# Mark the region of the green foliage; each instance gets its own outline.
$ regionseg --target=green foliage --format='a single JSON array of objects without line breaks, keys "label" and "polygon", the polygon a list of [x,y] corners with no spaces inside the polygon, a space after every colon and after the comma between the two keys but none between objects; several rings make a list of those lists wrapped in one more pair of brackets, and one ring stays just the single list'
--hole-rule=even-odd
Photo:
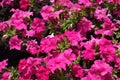
[{"label": "green foliage", "polygon": [[70,0],[74,3],[77,3],[79,1],[77,0]]},{"label": "green foliage", "polygon": [[62,31],[65,31],[71,28],[76,25],[77,21],[78,23],[78,18],[76,14],[74,13],[72,13],[69,18],[62,21],[61,23],[61,27]]},{"label": "green foliage", "polygon": [[7,37],[8,38],[14,36],[16,34],[16,30],[15,29],[10,27],[11,28],[7,29],[7,32],[6,30],[5,34]]},{"label": "green foliage", "polygon": [[62,39],[60,43],[58,43],[58,47],[60,50],[60,52],[62,52],[68,48],[70,47],[70,45],[66,37]]},{"label": "green foliage", "polygon": [[79,55],[73,63],[74,64],[79,64],[80,60],[80,56]]},{"label": "green foliage", "polygon": [[113,42],[120,42],[120,29],[119,28],[115,28],[117,29],[114,31],[114,37]]},{"label": "green foliage", "polygon": [[108,8],[110,10],[114,10],[118,8],[119,6],[120,5],[113,3],[115,4],[111,3],[108,3],[108,0],[105,0],[104,4],[102,4],[106,7],[104,8]]},{"label": "green foliage", "polygon": [[10,78],[12,78],[14,80],[19,80],[18,75],[19,74],[17,70],[18,69],[13,68],[15,67],[12,67],[8,68],[8,71],[10,71]]}]

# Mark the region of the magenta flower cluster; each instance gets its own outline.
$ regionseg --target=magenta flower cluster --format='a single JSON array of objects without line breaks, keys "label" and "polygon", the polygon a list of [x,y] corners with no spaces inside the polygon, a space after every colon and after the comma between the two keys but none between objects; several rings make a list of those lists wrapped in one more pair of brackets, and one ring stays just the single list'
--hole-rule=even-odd
[{"label": "magenta flower cluster", "polygon": [[[31,54],[32,57],[25,58],[20,60],[17,67],[11,68],[8,67],[8,63],[9,59],[4,60],[0,62],[0,80],[120,80],[120,19],[120,0],[46,0],[18,0],[18,2],[15,0],[2,0],[0,3],[0,7],[4,9],[4,6],[10,6],[11,8],[9,11],[11,14],[7,20],[0,20],[0,36],[1,42],[5,42],[7,47],[11,50],[15,50],[23,52],[27,54]],[[20,6],[15,8],[16,2]],[[39,9],[38,6],[42,6]]]}]

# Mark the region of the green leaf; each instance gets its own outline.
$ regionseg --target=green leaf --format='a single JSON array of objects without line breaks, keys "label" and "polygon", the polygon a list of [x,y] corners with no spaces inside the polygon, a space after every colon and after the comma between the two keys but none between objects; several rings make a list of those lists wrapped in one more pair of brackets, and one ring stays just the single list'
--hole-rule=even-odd
[{"label": "green leaf", "polygon": [[62,52],[70,47],[70,45],[67,38],[65,36],[63,39],[62,38],[60,43],[58,43],[58,50],[59,48],[61,52]]},{"label": "green leaf", "polygon": [[10,77],[14,80],[19,80],[18,75],[19,74],[18,70],[13,67],[11,67],[7,69],[10,71],[10,74],[11,72]]}]

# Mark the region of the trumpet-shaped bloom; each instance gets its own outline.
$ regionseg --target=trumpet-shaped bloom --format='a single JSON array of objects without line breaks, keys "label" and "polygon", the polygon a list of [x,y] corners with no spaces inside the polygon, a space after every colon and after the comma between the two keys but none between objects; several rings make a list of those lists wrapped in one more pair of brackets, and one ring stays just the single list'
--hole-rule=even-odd
[{"label": "trumpet-shaped bloom", "polygon": [[106,18],[107,17],[106,14],[107,10],[103,8],[104,9],[97,8],[95,11],[94,15],[96,19],[101,20]]},{"label": "trumpet-shaped bloom", "polygon": [[22,40],[18,38],[18,35],[14,35],[16,36],[11,37],[9,41],[9,45],[11,51],[13,49],[20,50],[21,50],[21,45],[23,41]]},{"label": "trumpet-shaped bloom", "polygon": [[84,74],[83,73],[83,69],[81,68],[82,67],[76,64],[75,64],[72,66],[73,74],[75,77],[82,78]]},{"label": "trumpet-shaped bloom", "polygon": [[8,60],[7,59],[0,62],[0,71],[1,73],[3,68],[4,70],[8,64],[7,63]]},{"label": "trumpet-shaped bloom", "polygon": [[29,0],[20,0],[19,4],[20,6],[20,8],[24,9],[22,10],[27,10],[30,5],[30,4]]},{"label": "trumpet-shaped bloom", "polygon": [[87,50],[83,51],[83,57],[84,59],[93,60],[96,54],[93,49],[85,49]]},{"label": "trumpet-shaped bloom", "polygon": [[40,46],[36,43],[38,42],[34,40],[29,40],[28,42],[27,40],[26,47],[27,45],[26,51],[30,52],[32,54],[39,54],[40,50]]},{"label": "trumpet-shaped bloom", "polygon": [[86,18],[84,16],[81,21],[77,24],[78,30],[83,38],[84,37],[86,36],[86,32],[92,29],[93,27],[92,22]]},{"label": "trumpet-shaped bloom", "polygon": [[104,59],[108,62],[116,60],[115,59],[115,53],[116,51],[114,47],[111,42],[111,41],[108,40],[104,38],[102,38],[99,43],[100,51],[100,57]]},{"label": "trumpet-shaped bloom", "polygon": [[[36,75],[38,73],[36,73],[39,69],[40,71],[41,59],[39,58],[35,58],[29,57],[28,59],[24,59],[20,60],[18,67],[18,71],[21,73],[20,76],[20,80],[23,80],[21,79],[26,80],[30,80],[32,76],[32,75]],[[42,72],[42,71],[41,70],[41,72]]]},{"label": "trumpet-shaped bloom", "polygon": [[58,17],[59,17],[59,15],[62,11],[63,10],[57,11],[55,11],[54,13],[53,8],[52,6],[45,5],[47,6],[42,7],[42,10],[40,12],[44,20],[55,19]]}]

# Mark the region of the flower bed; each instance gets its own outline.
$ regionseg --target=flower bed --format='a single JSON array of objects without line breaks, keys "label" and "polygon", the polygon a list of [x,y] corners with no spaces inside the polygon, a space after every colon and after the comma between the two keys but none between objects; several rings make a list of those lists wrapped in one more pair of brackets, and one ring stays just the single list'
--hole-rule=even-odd
[{"label": "flower bed", "polygon": [[1,60],[0,65],[0,80],[120,80],[120,22],[120,0],[49,0],[2,0],[0,3],[0,56]]}]

